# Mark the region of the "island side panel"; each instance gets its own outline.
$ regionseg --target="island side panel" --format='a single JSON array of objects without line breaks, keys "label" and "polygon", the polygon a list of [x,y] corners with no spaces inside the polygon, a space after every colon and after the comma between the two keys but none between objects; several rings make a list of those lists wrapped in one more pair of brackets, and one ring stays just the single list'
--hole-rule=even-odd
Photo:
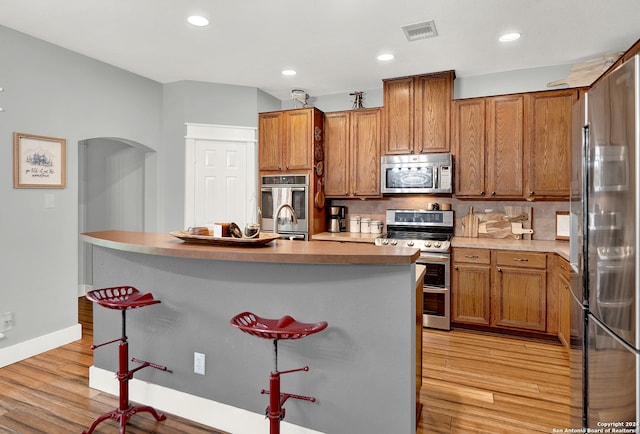
[{"label": "island side panel", "polygon": [[[94,288],[131,285],[154,294],[162,303],[128,312],[127,325],[131,356],[166,365],[172,370],[171,374],[147,368],[135,374],[135,378],[262,414],[269,398],[258,391],[268,387],[268,376],[273,367],[273,347],[270,341],[247,335],[229,325],[229,319],[245,309],[264,317],[279,317],[288,313],[303,322],[327,321],[330,325],[324,332],[299,340],[281,342],[279,346],[279,369],[284,370],[310,365],[310,371],[283,375],[282,391],[317,397],[316,404],[293,400],[286,401],[286,421],[322,432],[415,433],[415,265],[337,265],[252,263],[158,256],[127,252],[94,246]],[[94,306],[94,340],[98,343],[120,336],[120,313]],[[117,370],[117,346],[113,345],[95,350],[94,365],[113,372]],[[206,354],[206,376],[193,373],[193,352]]]}]

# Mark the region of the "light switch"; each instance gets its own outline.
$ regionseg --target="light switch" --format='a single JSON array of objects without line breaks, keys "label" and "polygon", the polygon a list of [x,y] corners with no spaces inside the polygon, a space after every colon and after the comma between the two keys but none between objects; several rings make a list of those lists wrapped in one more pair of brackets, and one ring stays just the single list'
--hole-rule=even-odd
[{"label": "light switch", "polygon": [[47,193],[49,194],[45,194],[44,201],[44,208],[55,208],[55,195],[53,194]]}]

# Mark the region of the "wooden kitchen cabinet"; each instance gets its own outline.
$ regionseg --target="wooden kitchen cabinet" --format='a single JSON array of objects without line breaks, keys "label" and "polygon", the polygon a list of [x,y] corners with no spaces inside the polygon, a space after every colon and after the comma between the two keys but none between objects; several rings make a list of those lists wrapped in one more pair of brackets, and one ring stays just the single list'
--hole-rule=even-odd
[{"label": "wooden kitchen cabinet", "polygon": [[546,294],[547,290],[546,279],[546,254],[515,251],[495,251],[494,282],[492,296],[491,321],[492,326],[530,330],[546,332]]},{"label": "wooden kitchen cabinet", "polygon": [[524,95],[507,95],[487,98],[486,107],[487,111],[486,126],[487,149],[486,186],[488,195],[493,198],[521,198],[524,193]]},{"label": "wooden kitchen cabinet", "polygon": [[578,96],[578,92],[575,88],[567,90],[551,91],[530,93],[526,95],[528,136],[527,143],[528,150],[527,155],[528,162],[527,199],[532,200],[546,199],[551,200],[568,199],[570,191],[571,167],[572,109]]},{"label": "wooden kitchen cabinet", "polygon": [[325,185],[325,196],[334,198],[365,197],[380,197],[380,162],[381,108],[355,110],[327,113],[324,116],[325,141],[324,139],[326,172]]},{"label": "wooden kitchen cabinet", "polygon": [[547,253],[510,251],[469,248],[453,248],[452,253],[452,267],[451,290],[452,304],[451,319],[454,326],[500,332],[542,336],[557,335],[557,326],[548,328],[547,289]]},{"label": "wooden kitchen cabinet", "polygon": [[472,198],[522,199],[524,191],[524,96],[519,94],[502,96],[457,100],[453,102],[453,144],[456,161],[455,170],[456,188],[455,193],[457,197]]},{"label": "wooden kitchen cabinet", "polygon": [[383,80],[384,120],[384,145],[383,154],[387,155],[398,154],[409,154],[449,152],[451,148],[450,142],[451,102],[453,98],[453,84],[455,77],[454,70],[436,73]]},{"label": "wooden kitchen cabinet", "polygon": [[260,171],[272,171],[283,172],[312,170],[314,165],[314,151],[316,143],[321,143],[323,128],[323,113],[314,107],[290,110],[264,113],[259,114],[258,131],[258,158]]},{"label": "wooden kitchen cabinet", "polygon": [[490,325],[490,319],[491,271],[490,250],[478,249],[456,248],[453,252],[451,288],[452,306],[451,318],[453,322],[487,326]]},{"label": "wooden kitchen cabinet", "polygon": [[455,197],[484,197],[486,188],[485,184],[486,138],[485,133],[486,111],[485,98],[474,98],[472,99],[457,100],[452,103],[453,131],[453,144],[455,160],[454,168],[455,172]]}]

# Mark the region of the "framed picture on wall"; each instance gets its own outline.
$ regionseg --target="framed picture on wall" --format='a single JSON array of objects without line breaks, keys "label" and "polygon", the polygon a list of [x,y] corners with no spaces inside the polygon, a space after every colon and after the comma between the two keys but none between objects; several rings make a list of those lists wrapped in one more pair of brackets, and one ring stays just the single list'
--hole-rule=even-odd
[{"label": "framed picture on wall", "polygon": [[14,188],[66,188],[66,139],[34,135],[13,132],[14,152]]}]

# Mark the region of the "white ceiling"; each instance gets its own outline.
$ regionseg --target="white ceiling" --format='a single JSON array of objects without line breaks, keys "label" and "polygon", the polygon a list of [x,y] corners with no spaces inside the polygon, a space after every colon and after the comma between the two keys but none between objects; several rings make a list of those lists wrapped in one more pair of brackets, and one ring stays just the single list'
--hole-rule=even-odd
[{"label": "white ceiling", "polygon": [[[461,77],[546,66],[577,63],[615,51],[624,51],[640,37],[640,0],[248,0],[0,0],[0,24],[162,83],[190,80],[257,87],[281,99],[289,99],[291,89],[299,88],[314,96],[380,88],[382,79],[452,69]],[[408,42],[400,26],[434,19],[438,34],[436,38]],[[514,29],[524,34],[521,39],[509,46],[496,41],[499,34]],[[207,28],[195,28],[186,23],[186,16],[199,13],[211,19]],[[376,55],[390,51],[397,57],[390,63],[377,62]],[[280,72],[287,68],[298,70],[296,77],[283,77]]]}]

